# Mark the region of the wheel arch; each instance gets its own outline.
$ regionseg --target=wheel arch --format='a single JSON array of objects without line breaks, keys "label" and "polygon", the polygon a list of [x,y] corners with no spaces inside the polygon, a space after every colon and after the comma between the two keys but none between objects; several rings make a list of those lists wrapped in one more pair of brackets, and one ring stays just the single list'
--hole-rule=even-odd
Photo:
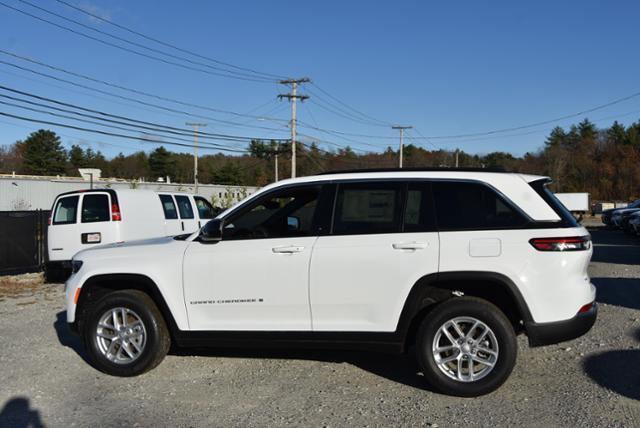
[{"label": "wheel arch", "polygon": [[81,323],[86,318],[85,313],[90,307],[92,303],[97,301],[103,296],[111,291],[128,290],[132,289],[141,291],[147,294],[154,302],[160,311],[169,329],[172,339],[179,330],[172,314],[163,295],[155,282],[147,276],[142,274],[120,273],[115,274],[102,274],[93,276],[89,278],[83,283],[76,308],[76,316],[73,328],[77,331],[81,331]]},{"label": "wheel arch", "polygon": [[405,348],[413,344],[419,326],[422,320],[437,303],[448,299],[457,297],[459,292],[464,295],[482,298],[492,303],[502,310],[512,323],[516,332],[524,330],[525,323],[533,320],[529,309],[521,293],[512,280],[501,273],[477,271],[460,271],[429,274],[422,277],[414,284],[405,302],[398,322],[397,329],[404,339]]}]

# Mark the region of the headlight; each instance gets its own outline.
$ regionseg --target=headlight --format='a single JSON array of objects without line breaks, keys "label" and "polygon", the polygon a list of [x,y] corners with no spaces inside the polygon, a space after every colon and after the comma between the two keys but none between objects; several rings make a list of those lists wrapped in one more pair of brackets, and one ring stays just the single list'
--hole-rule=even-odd
[{"label": "headlight", "polygon": [[72,272],[73,274],[77,273],[80,269],[82,267],[83,263],[81,260],[72,260],[71,265],[72,263]]}]

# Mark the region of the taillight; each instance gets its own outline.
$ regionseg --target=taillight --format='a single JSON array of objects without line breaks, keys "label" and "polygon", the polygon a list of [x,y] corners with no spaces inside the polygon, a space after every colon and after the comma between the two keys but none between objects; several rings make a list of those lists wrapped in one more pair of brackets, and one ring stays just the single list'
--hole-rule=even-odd
[{"label": "taillight", "polygon": [[534,238],[529,241],[531,245],[539,251],[578,251],[589,250],[591,247],[591,241],[590,236],[579,236],[577,237],[544,238]]},{"label": "taillight", "polygon": [[585,313],[591,310],[594,306],[594,301],[583,306],[579,309],[578,313]]},{"label": "taillight", "polygon": [[50,226],[52,222],[52,214],[50,213],[48,217],[48,226]]},{"label": "taillight", "polygon": [[122,218],[118,204],[114,203],[111,207],[112,215],[112,221],[120,221],[123,219]]}]

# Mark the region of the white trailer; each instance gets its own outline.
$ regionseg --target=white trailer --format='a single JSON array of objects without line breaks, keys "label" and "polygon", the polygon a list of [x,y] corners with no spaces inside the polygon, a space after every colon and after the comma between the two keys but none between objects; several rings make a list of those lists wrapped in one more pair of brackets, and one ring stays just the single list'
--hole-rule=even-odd
[{"label": "white trailer", "polygon": [[555,195],[562,203],[567,209],[573,213],[585,213],[590,211],[589,193],[556,193]]}]

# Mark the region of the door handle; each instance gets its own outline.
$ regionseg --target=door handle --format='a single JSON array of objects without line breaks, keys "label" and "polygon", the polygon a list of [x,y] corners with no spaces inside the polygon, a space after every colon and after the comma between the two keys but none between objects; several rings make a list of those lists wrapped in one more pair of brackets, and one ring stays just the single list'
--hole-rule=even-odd
[{"label": "door handle", "polygon": [[282,246],[280,247],[276,247],[272,248],[272,252],[275,253],[280,253],[289,254],[302,252],[305,248],[301,246]]},{"label": "door handle", "polygon": [[406,242],[402,243],[396,243],[392,244],[393,249],[400,250],[417,250],[424,249],[428,247],[428,243],[424,242]]}]

